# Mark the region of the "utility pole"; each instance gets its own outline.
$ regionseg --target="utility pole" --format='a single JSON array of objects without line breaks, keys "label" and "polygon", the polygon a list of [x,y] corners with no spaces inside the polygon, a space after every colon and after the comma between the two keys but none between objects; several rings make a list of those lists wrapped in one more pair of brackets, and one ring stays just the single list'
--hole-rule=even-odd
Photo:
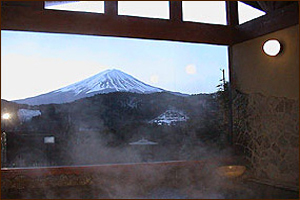
[{"label": "utility pole", "polygon": [[222,69],[222,73],[223,87],[224,92],[225,90],[225,71],[226,70]]}]

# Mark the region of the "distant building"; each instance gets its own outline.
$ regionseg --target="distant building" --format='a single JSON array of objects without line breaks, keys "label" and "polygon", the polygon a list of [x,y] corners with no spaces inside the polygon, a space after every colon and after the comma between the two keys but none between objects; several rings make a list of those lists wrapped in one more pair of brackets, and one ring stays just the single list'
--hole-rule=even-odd
[{"label": "distant building", "polygon": [[155,147],[159,144],[156,142],[150,141],[146,139],[143,138],[139,140],[138,141],[129,143],[130,147],[131,145],[135,153],[136,156],[137,154],[140,158],[139,162],[150,162],[154,160]]},{"label": "distant building", "polygon": [[149,122],[150,123],[160,125],[175,125],[179,122],[184,122],[188,120],[190,118],[181,111],[175,110],[168,110],[166,111],[154,119]]},{"label": "distant building", "polygon": [[142,139],[135,142],[128,143],[131,145],[157,145],[158,143],[150,141],[146,139],[142,138]]}]

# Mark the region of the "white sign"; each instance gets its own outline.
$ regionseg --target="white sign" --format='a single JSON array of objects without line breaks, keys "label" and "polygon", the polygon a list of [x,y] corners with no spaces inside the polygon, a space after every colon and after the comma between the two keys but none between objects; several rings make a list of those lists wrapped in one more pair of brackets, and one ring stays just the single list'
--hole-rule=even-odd
[{"label": "white sign", "polygon": [[55,137],[53,136],[49,136],[51,137],[44,137],[44,143],[55,143]]}]

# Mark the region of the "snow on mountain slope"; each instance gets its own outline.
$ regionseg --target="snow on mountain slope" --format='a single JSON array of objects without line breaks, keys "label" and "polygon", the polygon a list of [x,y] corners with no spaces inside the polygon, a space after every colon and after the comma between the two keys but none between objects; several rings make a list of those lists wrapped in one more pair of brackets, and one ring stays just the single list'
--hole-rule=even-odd
[{"label": "snow on mountain slope", "polygon": [[58,104],[63,103],[75,101],[75,100],[95,95],[96,94],[103,94],[113,92],[128,92],[146,94],[150,93],[161,92],[165,90],[148,85],[125,73],[119,70],[113,69],[111,70],[107,70],[86,79],[62,88],[48,93],[37,96],[19,100],[15,100],[14,102],[19,103],[32,105],[36,105],[56,103]]},{"label": "snow on mountain slope", "polygon": [[41,115],[41,111],[39,110],[35,110],[23,109],[19,109],[17,114],[21,122],[30,121],[33,117]]},{"label": "snow on mountain slope", "polygon": [[71,85],[60,89],[53,92],[64,92],[73,91],[77,95],[83,92],[87,94],[95,92],[107,93],[108,90],[119,91],[131,92],[140,93],[147,93],[160,92],[163,90],[151,86],[144,83],[125,73],[119,70],[114,69],[112,70],[107,70],[89,78]]}]

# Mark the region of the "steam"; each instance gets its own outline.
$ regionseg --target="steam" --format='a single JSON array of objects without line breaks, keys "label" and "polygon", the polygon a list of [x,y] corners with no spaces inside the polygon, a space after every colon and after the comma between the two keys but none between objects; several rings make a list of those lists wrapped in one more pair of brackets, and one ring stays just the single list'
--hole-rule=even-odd
[{"label": "steam", "polygon": [[[141,164],[131,164],[105,165],[96,168],[91,172],[89,169],[80,175],[82,182],[87,182],[87,185],[72,185],[72,181],[70,186],[60,186],[60,182],[66,184],[68,180],[72,180],[75,176],[71,175],[52,175],[45,180],[52,182],[52,187],[37,188],[29,190],[23,190],[17,198],[46,198],[51,199],[55,198],[90,199],[105,199],[109,198],[124,199],[216,199],[221,199],[244,198],[255,197],[255,193],[249,188],[244,188],[240,186],[241,182],[222,178],[215,173],[216,166],[226,164],[217,160],[206,159],[201,162],[185,162],[173,164],[170,162]],[[55,182],[56,178],[59,181]],[[48,173],[46,170],[44,173]]]},{"label": "steam", "polygon": [[[100,96],[69,104],[60,106],[54,105],[44,108],[42,116],[37,116],[32,119],[31,125],[27,124],[29,128],[35,128],[34,123],[39,124],[35,127],[42,127],[43,123],[48,126],[49,121],[56,119],[56,126],[48,130],[60,131],[56,136],[54,145],[47,144],[45,157],[40,152],[24,151],[23,156],[15,166],[20,167],[36,167],[53,165],[60,166],[87,166],[92,167],[96,164],[98,169],[89,174],[81,174],[78,182],[82,181],[88,183],[84,186],[74,184],[69,187],[60,187],[59,183],[67,182],[78,177],[70,175],[53,176],[54,181],[51,187],[41,189],[35,194],[34,192],[22,193],[23,197],[34,198],[42,196],[41,198],[184,198],[228,198],[228,194],[223,189],[232,184],[216,175],[215,168],[226,163],[218,163],[216,158],[232,157],[233,153],[231,148],[224,145],[220,145],[222,136],[217,126],[219,117],[214,114],[218,109],[214,103],[208,102],[213,100],[181,99],[183,101],[189,101],[185,107],[178,102],[169,105],[169,99],[164,100],[166,105],[162,106],[154,112],[149,104],[143,107],[142,118],[137,114],[140,108],[124,103],[120,107],[118,103],[122,98],[110,105],[111,99],[118,97],[114,95],[106,100],[101,100]],[[160,111],[167,110],[163,108],[179,109],[186,112],[187,120],[168,125],[161,125],[148,123],[150,119],[160,115]],[[158,145],[129,145],[143,138],[152,141]],[[191,106],[195,109],[196,105],[199,110],[189,110]],[[80,113],[81,109],[86,109],[85,113]],[[122,114],[132,112],[132,115]],[[121,115],[119,109],[123,109]],[[176,165],[171,164],[176,161]]]}]

